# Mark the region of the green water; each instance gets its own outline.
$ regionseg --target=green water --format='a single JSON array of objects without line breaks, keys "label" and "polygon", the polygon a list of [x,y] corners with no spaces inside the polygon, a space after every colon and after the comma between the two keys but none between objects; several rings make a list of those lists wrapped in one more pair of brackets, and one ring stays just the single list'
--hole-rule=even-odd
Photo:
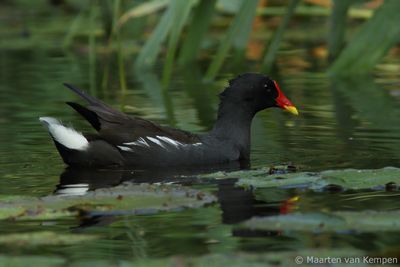
[{"label": "green water", "polygon": [[[344,210],[396,210],[400,208],[400,195],[396,192],[351,192],[336,194],[301,192],[291,189],[264,189],[256,194],[233,186],[231,181],[221,181],[217,183],[192,183],[193,187],[210,191],[217,195],[219,202],[204,208],[152,215],[134,216],[102,216],[45,221],[0,221],[0,234],[48,230],[60,233],[96,233],[102,236],[100,240],[83,244],[50,246],[0,246],[2,255],[33,255],[60,256],[69,259],[106,259],[110,260],[156,258],[177,255],[204,255],[210,253],[287,251],[303,248],[354,248],[371,252],[385,253],[391,248],[399,249],[400,232],[358,234],[332,233],[317,235],[299,232],[256,232],[240,230],[235,227],[238,223],[257,215],[275,215],[280,213],[283,200],[300,194],[299,211]],[[398,87],[400,80],[398,74],[388,77],[383,74],[346,80],[327,78],[322,70],[310,70],[306,72],[288,73],[284,71],[271,74],[279,83],[281,88],[298,108],[301,116],[295,117],[278,109],[259,112],[252,123],[252,168],[276,165],[293,164],[303,171],[351,168],[378,168],[388,166],[400,167],[400,96]],[[80,130],[90,130],[83,120],[66,105],[64,101],[78,101],[77,97],[62,86],[61,82],[69,82],[88,91],[95,86],[88,83],[90,69],[85,56],[65,54],[61,51],[29,50],[17,51],[1,51],[0,97],[0,194],[45,196],[66,185],[68,181],[59,182],[65,167],[47,133],[38,121],[38,116],[53,116]],[[234,74],[228,70],[213,83],[203,83],[200,74],[205,69],[199,66],[175,70],[169,87],[163,91],[158,73],[135,72],[128,68],[128,91],[124,93],[119,89],[116,67],[114,76],[110,77],[111,88],[101,89],[103,67],[100,60],[97,69],[96,89],[92,93],[109,104],[128,113],[168,125],[197,132],[206,131],[212,127],[218,103],[217,95]],[[135,175],[126,177],[108,177],[108,181],[100,181],[102,177],[86,175],[91,188],[114,185],[125,179],[135,179]],[[254,67],[249,64],[236,72],[251,71]],[[157,179],[162,180],[164,174],[157,174]],[[141,175],[140,181],[146,181],[146,175]]]}]

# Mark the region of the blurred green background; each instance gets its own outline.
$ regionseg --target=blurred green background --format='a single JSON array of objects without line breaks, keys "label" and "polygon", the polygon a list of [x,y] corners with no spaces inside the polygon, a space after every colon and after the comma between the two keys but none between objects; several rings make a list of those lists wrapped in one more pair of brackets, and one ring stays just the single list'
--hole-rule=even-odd
[{"label": "blurred green background", "polygon": [[[79,116],[65,105],[66,101],[79,100],[62,86],[62,82],[72,83],[124,112],[160,123],[196,132],[205,132],[213,126],[218,105],[217,95],[227,86],[227,80],[243,72],[262,72],[274,79],[299,110],[300,116],[294,117],[279,110],[269,110],[256,115],[252,127],[252,167],[258,168],[291,163],[304,171],[351,168],[369,169],[400,165],[400,38],[400,0],[288,0],[155,0],[151,1],[107,0],[1,0],[0,8],[0,197],[18,195],[45,196],[65,185],[64,166],[47,133],[37,119],[41,116],[54,116],[79,130],[88,131],[92,130]],[[109,266],[122,260],[136,260],[183,256],[206,256],[210,254],[239,255],[237,266],[258,262],[265,267],[264,253],[280,253],[276,261],[282,263],[289,253],[300,249],[323,250],[355,250],[376,255],[399,255],[399,232],[346,233],[338,232],[319,234],[294,231],[266,232],[237,231],[238,223],[254,216],[279,214],[281,207],[294,196],[301,196],[294,206],[295,211],[306,212],[385,210],[398,211],[399,193],[395,192],[358,191],[339,194],[316,193],[292,188],[270,188],[257,191],[240,190],[230,185],[205,184],[192,185],[217,194],[221,199],[216,205],[199,209],[143,216],[128,216],[85,218],[68,218],[38,221],[0,221],[0,235],[49,231],[57,233],[92,234],[101,237],[88,243],[65,245],[32,245],[22,242],[0,243],[0,266],[17,266],[16,259],[22,258],[21,267],[32,261],[42,266],[59,266],[69,261],[92,265],[94,260],[105,260],[101,264]],[[98,183],[101,178],[93,174],[88,181],[73,180],[76,184],[87,183],[93,188],[111,185]],[[153,262],[154,266],[183,266],[179,258],[175,261]],[[241,253],[253,253],[256,258],[240,258]],[[121,183],[120,177],[116,173],[111,184]],[[220,266],[233,263],[219,260]],[[206,257],[203,263],[211,267]]]},{"label": "blurred green background", "polygon": [[[28,50],[43,51],[56,50],[85,56],[89,63],[91,88],[97,88],[96,80],[101,80],[99,87],[106,88],[113,82],[112,78],[117,79],[122,90],[127,88],[127,76],[132,75],[132,69],[162,69],[161,79],[163,87],[167,87],[176,66],[188,66],[200,63],[203,80],[214,80],[221,71],[236,72],[241,65],[251,63],[255,65],[252,69],[267,72],[281,68],[288,63],[284,59],[289,59],[291,64],[300,69],[308,69],[314,67],[324,67],[331,75],[350,76],[366,74],[374,71],[378,67],[396,70],[396,65],[379,65],[384,57],[398,57],[399,26],[400,20],[397,15],[400,5],[397,0],[387,0],[363,1],[359,0],[339,1],[327,0],[283,1],[251,0],[247,1],[235,0],[203,0],[103,1],[99,0],[81,1],[68,0],[40,1],[1,1],[2,39],[0,44],[3,51],[12,50]],[[109,68],[112,62],[117,62],[117,71]]]}]

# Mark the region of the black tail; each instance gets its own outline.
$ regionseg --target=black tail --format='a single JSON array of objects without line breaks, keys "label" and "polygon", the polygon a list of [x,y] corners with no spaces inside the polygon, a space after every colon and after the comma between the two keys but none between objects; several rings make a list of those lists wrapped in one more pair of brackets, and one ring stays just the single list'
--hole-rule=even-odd
[{"label": "black tail", "polygon": [[92,106],[101,107],[101,108],[110,112],[116,112],[116,110],[110,107],[98,99],[92,96],[72,85],[67,83],[63,83],[63,85],[70,89],[70,90],[74,92],[84,99]]},{"label": "black tail", "polygon": [[97,105],[100,104],[105,105],[105,104],[101,102],[101,101],[94,97],[89,95],[83,91],[72,85],[67,83],[63,83],[64,87],[65,86],[83,98],[91,104],[93,105]]},{"label": "black tail", "polygon": [[72,102],[66,102],[66,104],[68,104],[70,106],[87,120],[92,126],[94,128],[98,131],[100,131],[101,127],[101,123],[96,113],[79,104]]},{"label": "black tail", "polygon": [[79,104],[71,102],[67,102],[67,104],[77,111],[81,115],[98,131],[102,129],[104,125],[108,125],[117,124],[121,121],[126,120],[128,116],[120,111],[116,110],[94,97],[89,95],[83,91],[67,83],[64,83],[65,86],[78,95],[87,101],[89,105],[85,107]]}]

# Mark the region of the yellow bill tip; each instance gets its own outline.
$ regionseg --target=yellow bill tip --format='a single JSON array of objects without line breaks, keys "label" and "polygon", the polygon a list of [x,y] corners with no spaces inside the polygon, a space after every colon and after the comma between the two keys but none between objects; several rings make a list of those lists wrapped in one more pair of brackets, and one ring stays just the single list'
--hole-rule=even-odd
[{"label": "yellow bill tip", "polygon": [[297,116],[298,114],[299,116],[299,113],[296,107],[294,106],[285,106],[284,109],[290,113]]}]

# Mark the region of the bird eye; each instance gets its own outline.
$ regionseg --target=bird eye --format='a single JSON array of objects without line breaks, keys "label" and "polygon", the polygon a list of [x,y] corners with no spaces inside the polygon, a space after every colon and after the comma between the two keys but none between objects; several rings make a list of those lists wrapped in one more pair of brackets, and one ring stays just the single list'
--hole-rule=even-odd
[{"label": "bird eye", "polygon": [[266,89],[267,93],[271,93],[271,87],[267,87],[269,86],[266,84],[264,84],[264,88]]}]

